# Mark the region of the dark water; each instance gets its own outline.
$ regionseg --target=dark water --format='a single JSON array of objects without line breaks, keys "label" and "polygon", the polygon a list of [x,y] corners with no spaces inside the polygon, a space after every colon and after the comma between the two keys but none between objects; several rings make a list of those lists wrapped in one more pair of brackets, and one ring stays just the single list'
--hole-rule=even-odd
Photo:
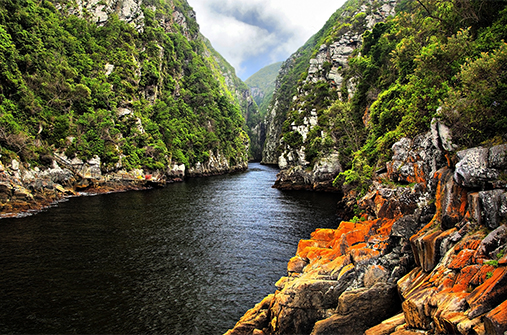
[{"label": "dark water", "polygon": [[27,218],[0,220],[0,333],[102,333],[221,334],[233,326],[246,311],[275,290],[274,283],[285,274],[287,262],[295,253],[299,239],[307,238],[316,227],[336,227],[338,223],[334,214],[337,199],[335,195],[298,192],[283,192],[271,188],[278,170],[252,163],[248,172],[233,175],[191,180],[162,189],[78,198],[73,198],[57,207]]}]

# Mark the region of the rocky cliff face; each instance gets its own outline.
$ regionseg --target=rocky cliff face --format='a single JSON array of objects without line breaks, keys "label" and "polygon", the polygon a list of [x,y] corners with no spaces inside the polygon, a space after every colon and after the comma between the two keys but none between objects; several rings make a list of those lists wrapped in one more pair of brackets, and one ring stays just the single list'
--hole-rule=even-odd
[{"label": "rocky cliff face", "polygon": [[397,334],[503,334],[507,329],[507,318],[504,311],[507,299],[505,288],[507,257],[507,193],[505,175],[507,171],[507,144],[475,148],[458,152],[451,157],[441,145],[445,132],[432,131],[412,139],[403,138],[392,147],[394,155],[384,171],[379,171],[367,194],[359,200],[354,192],[345,195],[343,203],[362,213],[350,221],[342,222],[337,229],[320,229],[314,232],[309,240],[301,240],[295,256],[288,263],[286,276],[276,283],[277,290],[248,312],[228,334]]},{"label": "rocky cliff face", "polygon": [[99,25],[103,25],[107,22],[109,15],[113,13],[117,14],[120,19],[133,25],[137,31],[142,32],[144,28],[144,14],[140,7],[143,5],[143,0],[78,0],[64,2],[60,1],[57,2],[57,8],[65,11],[72,15],[75,15],[89,19]]},{"label": "rocky cliff face", "polygon": [[[333,22],[334,28],[327,31],[325,43],[313,46],[314,54],[305,65],[306,73],[291,96],[291,104],[282,104],[278,103],[280,87],[278,87],[266,121],[267,131],[263,154],[263,162],[278,165],[282,170],[275,187],[302,189],[323,189],[321,184],[326,183],[325,189],[332,190],[332,181],[342,170],[343,159],[337,150],[332,149],[315,159],[308,151],[311,142],[316,140],[323,141],[328,138],[332,141],[337,141],[328,126],[319,122],[320,112],[330,106],[334,100],[340,99],[344,95],[353,96],[355,85],[353,77],[344,82],[344,73],[347,68],[349,58],[362,43],[362,34],[376,24],[395,14],[394,10],[397,3],[395,0],[380,1],[364,1],[354,10],[343,10],[336,19],[340,23]],[[300,53],[292,56],[284,66],[289,66],[305,55]],[[295,143],[288,142],[286,135],[302,137]],[[318,96],[318,101],[308,102],[308,96]],[[288,74],[286,70],[280,74],[279,81],[283,81],[283,76]]]},{"label": "rocky cliff face", "polygon": [[262,159],[261,163],[270,165],[274,165],[278,164],[278,151],[279,141],[282,131],[282,125],[285,118],[285,109],[287,105],[286,101],[288,97],[277,94],[281,89],[283,85],[282,81],[295,67],[297,59],[301,56],[301,52],[297,52],[284,62],[282,64],[277,78],[275,84],[275,94],[268,108],[267,113],[262,123],[259,128],[263,128],[266,133],[262,137],[263,142]]}]

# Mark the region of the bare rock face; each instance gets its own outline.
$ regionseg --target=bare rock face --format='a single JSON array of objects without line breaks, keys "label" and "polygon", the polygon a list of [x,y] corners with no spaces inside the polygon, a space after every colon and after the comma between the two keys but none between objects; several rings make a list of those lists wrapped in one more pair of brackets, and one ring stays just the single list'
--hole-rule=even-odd
[{"label": "bare rock face", "polygon": [[499,180],[501,175],[507,168],[507,144],[491,147],[489,148],[478,147],[457,152],[458,162],[455,171],[455,180],[462,185],[469,188],[474,188],[483,189],[487,187],[498,188],[505,188],[507,183],[503,180]]},{"label": "bare rock face", "polygon": [[288,263],[287,274],[275,285],[278,289],[271,300],[267,316],[269,327],[261,329],[263,334],[383,334],[504,334],[507,328],[507,197],[505,186],[501,177],[505,172],[507,147],[503,145],[486,148],[475,148],[459,152],[457,164],[453,166],[450,156],[442,143],[446,133],[439,130],[437,135],[429,133],[413,139],[402,139],[393,146],[394,155],[387,167],[374,181],[367,196],[353,202],[364,214],[348,222],[343,222],[335,229],[317,229],[309,240],[300,240],[296,255]]},{"label": "bare rock face", "polygon": [[379,283],[370,288],[365,288],[344,292],[340,297],[337,309],[337,313],[326,319],[317,322],[313,328],[312,335],[326,335],[337,334],[349,335],[356,334],[363,334],[365,330],[387,318],[399,311],[399,299],[397,295],[397,288],[395,284]]},{"label": "bare rock face", "polygon": [[283,189],[300,190],[331,191],[338,192],[337,188],[333,187],[332,183],[334,179],[339,173],[344,171],[339,161],[339,155],[336,153],[320,159],[314,166],[313,169],[309,171],[300,165],[295,166],[281,171],[278,175],[274,185],[275,188]]},{"label": "bare rock face", "polygon": [[72,5],[66,4],[61,4],[58,6],[60,10],[64,10],[74,15],[83,16],[85,13],[91,17],[91,20],[95,22],[99,25],[103,25],[107,21],[110,14],[115,13],[118,15],[119,19],[133,25],[137,31],[142,32],[144,29],[144,14],[141,9],[142,4],[142,0],[74,0]]}]

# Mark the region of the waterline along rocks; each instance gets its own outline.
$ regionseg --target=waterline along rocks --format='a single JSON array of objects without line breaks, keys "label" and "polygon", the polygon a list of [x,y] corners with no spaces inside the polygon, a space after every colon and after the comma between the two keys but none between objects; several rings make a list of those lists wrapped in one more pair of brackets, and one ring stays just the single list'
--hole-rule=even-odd
[{"label": "waterline along rocks", "polygon": [[412,1],[379,1],[359,0],[346,2],[330,19],[324,27],[282,65],[266,121],[266,140],[263,153],[263,163],[278,165],[281,169],[274,186],[281,189],[325,190],[344,193],[337,207],[340,215],[346,219],[335,229],[316,230],[307,241],[300,242],[295,256],[288,263],[287,274],[276,283],[276,291],[245,314],[228,334],[404,334],[504,334],[507,330],[506,302],[507,202],[507,43],[507,3],[491,1],[430,0]]},{"label": "waterline along rocks", "polygon": [[[2,212],[22,210],[30,203],[48,195],[47,202],[64,193],[85,189],[90,185],[107,185],[112,188],[138,188],[144,185],[139,179],[155,183],[191,176],[204,176],[246,169],[250,153],[245,119],[257,113],[257,106],[249,94],[248,87],[236,76],[233,68],[213,48],[208,40],[200,34],[195,12],[185,0],[150,1],[142,0],[28,1],[3,1],[0,5],[0,139],[0,159],[4,167]],[[82,171],[80,167],[89,169],[90,175]],[[61,193],[60,186],[67,190]]]},{"label": "waterline along rocks", "polygon": [[412,140],[404,138],[394,144],[392,160],[387,163],[388,168],[375,176],[368,193],[358,200],[352,192],[344,196],[364,213],[340,224],[336,229],[317,229],[308,240],[300,240],[296,255],[288,262],[287,275],[276,283],[277,290],[248,312],[228,334],[376,334],[503,334],[507,329],[507,318],[503,310],[507,302],[506,280],[507,262],[507,182],[499,177],[507,172],[507,144],[457,151],[455,159],[445,160],[447,152],[434,145],[436,137],[429,132]]}]

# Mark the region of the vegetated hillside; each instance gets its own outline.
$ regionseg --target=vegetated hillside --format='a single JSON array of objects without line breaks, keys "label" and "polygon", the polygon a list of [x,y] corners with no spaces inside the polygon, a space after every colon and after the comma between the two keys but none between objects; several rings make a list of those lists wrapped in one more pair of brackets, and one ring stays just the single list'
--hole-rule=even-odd
[{"label": "vegetated hillside", "polygon": [[[283,63],[276,84],[276,89],[265,120],[266,128],[266,139],[264,144],[262,161],[267,164],[278,164],[284,149],[281,145],[281,139],[290,132],[286,125],[291,123],[286,121],[289,116],[289,112],[295,108],[294,97],[299,96],[315,96],[323,106],[316,106],[321,109],[329,104],[329,97],[317,94],[310,91],[302,92],[302,86],[308,81],[317,90],[322,92],[327,91],[324,95],[334,94],[336,99],[336,90],[330,90],[331,86],[322,88],[323,83],[335,83],[344,67],[351,50],[357,48],[360,44],[362,34],[366,29],[370,28],[377,22],[383,21],[387,15],[394,13],[395,0],[374,1],[362,0],[349,0],[331,16],[322,29],[308,40],[299,50]],[[315,73],[309,73],[311,59],[315,59],[324,44],[326,47],[323,51],[328,57],[337,57],[336,61],[327,60],[325,70],[333,75],[323,80],[321,84],[315,83],[311,79]],[[332,50],[327,48],[338,41],[337,47]],[[342,37],[347,38],[339,44]],[[311,102],[305,103],[308,107]]]},{"label": "vegetated hillside", "polygon": [[235,76],[234,71],[200,34],[193,10],[185,0],[151,0],[122,2],[108,1],[58,1],[7,0],[0,2],[0,147],[3,163],[7,165],[14,159],[36,166],[51,164],[54,153],[69,159],[76,158],[86,161],[94,157],[100,158],[102,172],[140,169],[170,173],[172,167],[183,165],[194,174],[225,172],[235,168],[245,168],[247,160],[248,138],[243,128],[245,123],[241,108],[248,114],[248,88]]},{"label": "vegetated hillside", "polygon": [[262,117],[267,111],[268,105],[272,98],[275,88],[275,82],[279,72],[282,62],[278,62],[267,66],[261,69],[246,80],[245,83],[250,89],[252,96],[259,107],[260,113]]},{"label": "vegetated hillside", "polygon": [[[316,177],[323,162],[336,166],[333,172],[323,177],[328,181],[343,170],[341,182],[364,184],[371,177],[374,170],[382,167],[391,156],[391,145],[403,137],[411,137],[429,130],[434,117],[449,126],[457,146],[470,147],[496,137],[500,142],[507,129],[505,59],[506,20],[505,1],[385,1],[359,1],[349,1],[331,19],[312,44],[311,53],[300,51],[287,62],[300,66],[284,72],[277,80],[282,83],[275,93],[273,115],[268,128],[281,132],[277,138],[267,137],[263,160],[278,164],[287,171],[283,176],[286,185],[298,183],[297,178],[304,179],[314,184],[320,182]],[[386,6],[392,6],[397,15],[371,26],[373,16],[384,16]],[[303,170],[312,170],[306,178],[302,178]],[[295,78],[299,78],[296,84],[291,85]]]},{"label": "vegetated hillside", "polygon": [[263,145],[265,141],[266,133],[266,128],[263,120],[265,116],[275,88],[275,82],[281,63],[276,63],[262,69],[247,79],[245,83],[249,86],[250,92],[258,107],[258,112],[249,114],[247,120],[248,133],[250,140],[250,154],[252,160],[261,161]]},{"label": "vegetated hillside", "polygon": [[[280,152],[275,155],[282,168],[274,187],[297,189],[330,190],[332,184],[345,195],[337,207],[343,220],[336,229],[317,229],[308,240],[300,240],[295,256],[287,263],[287,274],[275,283],[276,291],[249,310],[227,334],[348,334],[384,335],[431,334],[506,334],[507,328],[507,120],[507,1],[417,0],[396,3],[396,16],[385,16],[394,3],[350,1],[346,4],[362,5],[336,21],[337,30],[328,30],[322,44],[317,44],[296,88],[287,114],[276,114],[274,119],[281,128]],[[282,83],[302,54],[295,55],[284,64],[277,82]],[[353,27],[368,27],[373,14],[386,19],[375,24],[361,35]],[[273,105],[276,111],[276,93]]]}]

